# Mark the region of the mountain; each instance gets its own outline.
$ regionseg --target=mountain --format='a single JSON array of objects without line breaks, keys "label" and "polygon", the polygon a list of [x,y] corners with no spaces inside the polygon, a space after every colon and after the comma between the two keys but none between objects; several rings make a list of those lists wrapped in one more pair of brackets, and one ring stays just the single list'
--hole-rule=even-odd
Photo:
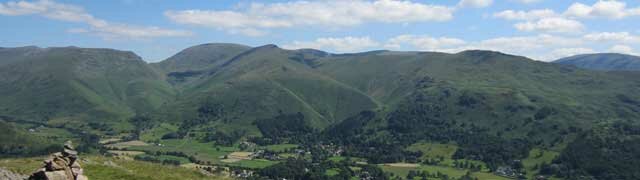
[{"label": "mountain", "polygon": [[[198,132],[211,127],[228,130],[232,127],[256,132],[255,121],[276,117],[280,114],[302,113],[307,123],[312,127],[320,129],[336,124],[365,110],[378,111],[377,120],[365,126],[376,129],[403,124],[410,126],[420,122],[393,122],[392,114],[427,110],[424,115],[414,119],[429,118],[471,125],[508,138],[529,138],[552,145],[559,143],[557,137],[567,132],[579,129],[588,129],[593,123],[613,119],[632,119],[640,117],[640,106],[633,103],[640,95],[636,90],[638,81],[627,75],[592,71],[534,61],[527,58],[490,51],[466,51],[455,54],[431,52],[410,52],[376,51],[348,54],[333,54],[310,49],[286,50],[273,45],[267,45],[246,50],[233,57],[215,63],[207,68],[183,69],[187,71],[198,71],[188,85],[180,85],[180,95],[174,103],[164,107],[160,116],[168,120],[180,119],[189,121]],[[405,132],[415,132],[419,126],[398,128],[407,128]],[[192,47],[178,54],[186,57]],[[203,55],[188,55],[192,57],[200,57]]]},{"label": "mountain", "polygon": [[208,44],[203,44],[187,48],[167,59],[157,64],[158,67],[168,72],[177,72],[189,70],[192,71],[205,69],[214,66],[239,54],[252,48],[251,47],[237,44],[219,43],[210,43]]},{"label": "mountain", "polygon": [[243,45],[223,43],[210,43],[208,44],[202,44],[185,49],[173,56],[161,62],[152,64],[151,65],[167,73],[169,82],[173,84],[185,84],[204,73],[204,71],[225,62],[243,52],[251,49],[251,47]]},{"label": "mountain", "polygon": [[640,96],[636,90],[638,81],[628,73],[606,73],[534,61],[524,57],[505,54],[499,52],[474,50],[457,53],[377,51],[347,54],[333,54],[312,49],[286,50],[273,45],[254,47],[232,44],[214,43],[190,47],[159,63],[147,64],[131,52],[106,49],[92,49],[71,47],[59,48],[45,48],[29,47],[0,49],[1,60],[0,93],[7,95],[0,98],[0,115],[50,123],[74,122],[78,123],[103,122],[120,130],[130,129],[119,125],[135,115],[148,114],[159,121],[181,126],[184,131],[203,131],[212,128],[224,131],[243,129],[254,135],[261,135],[255,122],[289,114],[302,113],[305,124],[319,131],[365,111],[376,111],[378,120],[366,127],[387,128],[394,124],[392,115],[407,111],[428,110],[425,115],[431,118],[468,124],[511,138],[532,138],[552,144],[553,138],[569,130],[588,129],[593,123],[613,119],[632,119],[640,117],[640,107],[635,102]]},{"label": "mountain", "polygon": [[[631,76],[591,71],[534,61],[527,58],[488,51],[466,51],[454,54],[423,52],[396,52],[385,51],[370,53],[332,56],[319,61],[317,69],[340,82],[350,85],[389,107],[382,113],[402,112],[403,108],[420,108],[409,111],[422,110],[426,111],[423,117],[413,117],[418,119],[423,118],[440,119],[446,121],[464,122],[508,137],[527,137],[551,140],[559,134],[577,128],[588,128],[594,123],[605,120],[616,119],[634,119],[639,117],[638,111],[640,106],[632,102],[639,98],[637,89],[638,81]],[[418,122],[403,122],[412,132]],[[388,116],[382,115],[382,119],[391,120]],[[394,122],[388,122],[381,125],[387,126]]]},{"label": "mountain", "polygon": [[577,67],[588,69],[598,70],[615,71],[640,71],[640,57],[631,55],[612,53],[602,53],[598,54],[590,54],[578,55],[564,58],[554,61],[554,63],[569,65],[573,65]]},{"label": "mountain", "polygon": [[171,87],[158,73],[139,57],[132,52],[107,49],[95,49],[71,47],[51,48],[23,47],[25,48],[8,48],[0,50],[2,57],[0,68],[0,91],[3,95],[0,99],[0,114],[22,120],[67,125],[76,123],[83,124],[90,122],[109,123],[113,126],[118,126],[113,123],[122,122],[135,114],[153,111],[175,95]]},{"label": "mountain", "polygon": [[[232,44],[214,43],[190,47],[161,62],[148,64],[132,52],[115,50],[71,47],[47,48],[30,47],[0,48],[0,110],[0,128],[18,135],[14,136],[0,136],[0,140],[12,139],[26,142],[21,144],[0,142],[3,152],[17,152],[24,147],[35,147],[32,153],[48,151],[49,147],[40,136],[56,141],[75,133],[84,144],[99,136],[113,136],[142,139],[151,142],[180,139],[208,147],[214,142],[217,146],[231,146],[241,141],[250,141],[260,145],[291,143],[310,148],[323,143],[339,146],[345,150],[345,156],[364,158],[370,163],[417,162],[420,153],[406,150],[410,145],[423,142],[456,146],[448,160],[481,161],[487,169],[495,170],[502,166],[527,158],[533,149],[553,150],[562,156],[555,165],[581,171],[577,175],[608,178],[617,176],[599,175],[592,167],[573,162],[588,162],[588,156],[571,156],[571,152],[581,152],[582,147],[605,147],[630,155],[640,153],[633,149],[625,149],[625,143],[637,148],[636,125],[640,116],[640,73],[629,71],[598,71],[563,65],[564,60],[553,63],[540,62],[523,57],[493,51],[471,50],[456,53],[388,51],[384,50],[358,53],[336,54],[310,49],[289,50],[273,45],[254,47]],[[629,136],[626,142],[600,141],[602,137],[612,139]],[[631,169],[637,168],[634,163],[619,163],[611,165]],[[593,134],[609,130],[622,135],[601,136]],[[551,170],[539,171],[565,177],[573,175]],[[607,159],[613,153],[586,151]],[[606,173],[618,172],[610,167]]]},{"label": "mountain", "polygon": [[[316,53],[308,53],[304,50],[298,51],[293,51],[281,49],[274,45],[267,45],[250,49],[211,68],[199,70],[203,73],[193,75],[199,77],[186,86],[182,86],[181,95],[173,105],[167,106],[166,113],[163,117],[170,119],[196,119],[206,124],[211,124],[216,127],[232,126],[238,129],[248,128],[250,132],[256,130],[252,123],[259,119],[269,118],[282,114],[302,112],[309,126],[321,128],[340,121],[361,111],[376,108],[377,104],[374,100],[356,89],[328,77],[307,64],[302,58],[319,58]],[[214,113],[205,109],[215,109]]]}]

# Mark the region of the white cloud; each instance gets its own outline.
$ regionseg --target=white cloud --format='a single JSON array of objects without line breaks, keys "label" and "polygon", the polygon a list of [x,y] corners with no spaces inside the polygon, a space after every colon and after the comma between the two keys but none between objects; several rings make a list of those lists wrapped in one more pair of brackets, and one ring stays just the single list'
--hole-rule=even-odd
[{"label": "white cloud", "polygon": [[640,43],[640,36],[636,36],[631,34],[627,32],[600,32],[598,33],[593,33],[587,34],[583,36],[585,40],[601,42],[608,42],[627,43]]},{"label": "white cloud", "polygon": [[334,52],[338,52],[342,53],[347,52],[355,52],[364,50],[372,48],[376,48],[380,46],[380,43],[377,42],[368,37],[355,37],[347,36],[349,37],[337,38],[319,38],[313,41],[295,41],[291,44],[283,45],[283,48],[290,49],[298,49],[305,48],[320,49],[329,50]]},{"label": "white cloud", "polygon": [[521,3],[527,4],[536,3],[541,1],[543,0],[511,0],[514,1]]},{"label": "white cloud", "polygon": [[543,18],[536,21],[521,22],[514,25],[515,28],[521,31],[530,31],[543,32],[566,33],[579,32],[584,29],[584,25],[580,22],[575,20],[557,17],[551,18]]},{"label": "white cloud", "polygon": [[626,54],[634,55],[638,55],[638,53],[636,53],[632,47],[625,45],[613,45],[609,50],[610,52]]},{"label": "white cloud", "polygon": [[399,35],[388,40],[386,44],[385,43],[385,48],[394,49],[401,49],[402,47],[409,46],[413,47],[414,49],[426,51],[433,51],[450,48],[466,44],[467,43],[463,40],[455,38],[441,37],[436,38],[428,36],[406,35]]},{"label": "white cloud", "polygon": [[640,7],[632,8],[628,8],[625,2],[614,0],[599,0],[591,5],[589,5],[577,2],[572,4],[562,13],[556,13],[555,11],[548,9],[538,9],[527,11],[504,10],[493,14],[493,17],[508,20],[521,20],[526,22],[520,22],[514,25],[515,28],[521,31],[555,32],[565,33],[570,32],[578,32],[585,28],[577,19],[586,18],[597,18],[620,19],[632,16],[640,16]]},{"label": "white cloud", "polygon": [[85,11],[82,7],[66,4],[58,3],[52,0],[41,0],[33,2],[23,1],[13,1],[4,3],[0,3],[0,15],[11,16],[36,15],[42,16],[50,19],[68,22],[83,23],[89,25],[90,29],[78,28],[69,29],[68,32],[75,33],[95,33],[106,38],[141,38],[162,37],[185,36],[190,36],[192,33],[185,31],[164,29],[152,26],[148,27],[130,25],[124,24],[112,23],[95,17]]},{"label": "white cloud", "polygon": [[558,15],[553,10],[549,9],[539,9],[537,10],[525,11],[521,11],[507,10],[496,13],[495,12],[493,16],[496,18],[500,18],[508,20],[535,20],[544,18],[557,17]]},{"label": "white cloud", "polygon": [[462,7],[466,7],[481,8],[490,6],[493,2],[493,0],[461,0],[458,4],[458,6]]},{"label": "white cloud", "polygon": [[638,37],[626,32],[596,32],[584,35],[559,34],[543,34],[531,36],[522,36],[500,37],[493,38],[475,41],[466,41],[462,39],[450,37],[437,37],[425,35],[418,35],[408,34],[400,35],[384,40],[377,41],[367,37],[322,38],[307,42],[295,41],[282,47],[290,49],[305,48],[310,48],[328,50],[335,52],[358,52],[364,50],[379,49],[402,50],[432,51],[454,53],[473,49],[498,51],[510,54],[525,56],[537,60],[546,61],[550,61],[569,56],[580,54],[604,52],[616,52],[628,54],[638,54],[630,44],[629,37]]},{"label": "white cloud", "polygon": [[253,3],[240,7],[237,11],[194,10],[166,11],[165,16],[177,23],[208,27],[233,32],[240,32],[250,29],[254,32],[266,32],[270,29],[309,26],[317,25],[332,28],[350,27],[372,22],[387,23],[399,23],[430,22],[448,21],[453,18],[454,8],[443,6],[396,0],[380,0],[372,1],[356,0],[350,1],[328,0],[326,1],[297,1],[265,4],[261,3]]},{"label": "white cloud", "polygon": [[636,15],[640,15],[637,10],[640,8],[630,9],[626,9],[626,3],[624,2],[614,0],[608,1],[604,1],[600,0],[590,6],[582,3],[573,3],[564,13],[566,16],[578,18],[599,18],[620,19],[626,17]]},{"label": "white cloud", "polygon": [[596,53],[596,51],[590,48],[560,48],[552,51],[551,54],[550,59],[553,60],[576,55],[583,54]]},{"label": "white cloud", "polygon": [[579,38],[572,38],[546,34],[541,34],[543,35],[531,36],[500,37],[471,42],[466,42],[457,46],[453,46],[448,48],[437,49],[437,51],[454,53],[466,50],[470,50],[474,49],[479,50],[487,50],[498,51],[511,54],[526,56],[533,59],[545,61],[549,61],[564,57],[568,54],[571,54],[585,52],[585,53],[590,52],[587,48],[573,48],[576,47],[580,47],[586,44]]}]

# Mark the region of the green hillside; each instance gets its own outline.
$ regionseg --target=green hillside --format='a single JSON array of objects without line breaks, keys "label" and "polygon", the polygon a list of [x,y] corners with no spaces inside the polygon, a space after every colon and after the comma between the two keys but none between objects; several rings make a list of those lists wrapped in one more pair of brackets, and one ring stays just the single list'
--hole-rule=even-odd
[{"label": "green hillside", "polygon": [[384,52],[379,52],[331,57],[321,61],[317,68],[337,80],[351,85],[388,106],[390,111],[402,104],[406,105],[422,100],[437,108],[440,119],[470,123],[478,126],[488,128],[492,131],[507,133],[511,136],[526,136],[543,135],[545,131],[565,132],[571,127],[588,129],[590,125],[596,122],[617,119],[637,119],[638,106],[625,100],[638,98],[637,85],[638,81],[628,75],[614,74],[584,70],[535,61],[522,57],[487,51],[467,51],[456,54],[404,52]]},{"label": "green hillside", "polygon": [[137,113],[146,113],[151,112],[165,103],[174,96],[174,92],[169,84],[164,81],[160,75],[153,70],[134,53],[107,49],[91,49],[68,47],[62,48],[31,49],[30,53],[20,53],[25,48],[8,49],[2,50],[8,52],[15,50],[12,54],[20,54],[11,57],[12,62],[0,65],[0,91],[3,95],[0,99],[0,114],[22,120],[29,121],[46,122],[54,124],[67,124],[72,123],[85,124],[89,122],[110,123],[120,122]]},{"label": "green hillside", "polygon": [[[361,111],[376,108],[376,102],[358,90],[326,76],[304,63],[296,61],[295,57],[306,55],[297,51],[284,50],[271,45],[251,49],[235,57],[220,65],[208,70],[209,74],[200,78],[189,86],[183,87],[179,98],[173,105],[167,106],[166,115],[162,115],[169,121],[176,119],[199,119],[205,123],[223,127],[228,126],[252,131],[251,125],[256,119],[270,118],[282,113],[287,114],[301,112],[309,124],[314,127],[321,128],[340,121]],[[202,107],[210,107],[220,109],[216,112],[204,112]]]},{"label": "green hillside", "polygon": [[556,60],[553,63],[576,66],[577,67],[588,69],[610,71],[640,71],[640,57],[636,56],[623,54],[613,53],[601,53],[597,54],[589,54],[577,55]]},{"label": "green hillside", "polygon": [[[141,139],[146,146],[130,147],[139,150],[160,152],[177,151],[195,162],[230,160],[224,157],[236,149],[257,150],[250,145],[263,146],[289,144],[309,153],[298,155],[292,148],[285,152],[270,152],[300,159],[239,160],[236,164],[247,162],[270,162],[252,166],[244,164],[243,168],[271,167],[261,172],[267,177],[277,177],[290,166],[316,166],[312,163],[326,162],[330,157],[345,160],[323,164],[327,169],[312,170],[322,176],[346,176],[350,173],[376,173],[381,176],[394,171],[409,175],[410,171],[435,170],[439,172],[421,173],[423,177],[441,177],[440,171],[453,172],[455,177],[482,175],[488,177],[507,167],[530,174],[501,174],[510,177],[531,177],[541,174],[565,178],[574,175],[601,177],[615,177],[596,174],[587,167],[566,161],[585,158],[566,155],[582,146],[607,146],[593,138],[584,139],[602,125],[636,121],[640,116],[640,81],[636,72],[596,71],[552,63],[547,63],[498,52],[474,50],[457,53],[375,51],[350,54],[333,54],[311,49],[286,50],[273,45],[253,47],[231,44],[204,44],[188,48],[163,62],[148,64],[131,52],[106,49],[25,47],[0,49],[0,116],[16,127],[6,126],[9,130],[24,133],[28,145],[36,144],[43,134],[52,134],[50,140],[57,141],[64,137],[85,139],[93,134],[122,141]],[[554,159],[556,166],[586,171],[578,173],[565,173],[539,168]],[[439,154],[429,149],[442,146],[456,147]],[[9,136],[0,145],[12,148],[24,146],[10,143]],[[635,163],[615,164],[621,169],[634,169]],[[637,149],[619,150],[620,144],[612,144],[612,149],[631,154]],[[189,146],[201,147],[207,151],[192,151]],[[28,128],[42,128],[34,132],[26,133]],[[417,143],[434,145],[416,147]],[[635,177],[634,173],[619,177]],[[337,156],[336,149],[344,150]],[[600,153],[605,159],[609,153]]]}]

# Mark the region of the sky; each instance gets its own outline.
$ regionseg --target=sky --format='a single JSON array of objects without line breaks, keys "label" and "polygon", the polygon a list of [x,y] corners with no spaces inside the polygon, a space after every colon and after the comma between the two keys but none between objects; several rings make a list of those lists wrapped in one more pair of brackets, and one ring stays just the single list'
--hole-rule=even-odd
[{"label": "sky", "polygon": [[346,53],[385,49],[401,51],[434,51],[454,53],[470,49],[492,50],[512,54],[526,56],[535,60],[548,61],[577,54],[611,52],[640,55],[640,1],[587,0],[583,1],[557,0],[343,0],[245,0],[238,1],[222,0],[183,0],[177,1],[153,0],[0,0],[0,47],[14,47],[34,45],[44,47],[76,46],[80,47],[109,48],[133,51],[149,62],[161,61],[184,49],[198,44],[222,42],[259,46],[267,44],[275,44],[286,49],[313,48],[335,53]]}]

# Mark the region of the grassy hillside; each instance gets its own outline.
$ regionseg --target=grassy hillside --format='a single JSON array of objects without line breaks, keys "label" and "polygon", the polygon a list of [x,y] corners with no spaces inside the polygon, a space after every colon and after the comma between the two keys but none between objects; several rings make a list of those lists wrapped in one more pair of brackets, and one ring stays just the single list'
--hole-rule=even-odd
[{"label": "grassy hillside", "polygon": [[398,107],[414,104],[419,101],[423,101],[433,107],[438,107],[436,118],[464,123],[491,129],[494,133],[501,132],[506,136],[518,137],[544,135],[548,132],[562,133],[573,131],[577,128],[587,129],[595,122],[617,119],[637,119],[639,114],[635,113],[639,108],[632,99],[638,99],[640,94],[637,90],[638,81],[629,76],[584,70],[535,61],[521,57],[486,51],[467,51],[457,54],[405,52],[381,52],[334,56],[320,61],[317,68],[333,78],[358,89],[386,105],[389,112]]},{"label": "grassy hillside", "polygon": [[[175,104],[167,106],[167,119],[200,119],[216,126],[231,126],[238,129],[248,128],[251,132],[251,125],[255,120],[274,117],[281,113],[285,114],[302,112],[307,122],[314,127],[321,128],[355,114],[363,110],[376,108],[376,102],[358,90],[334,80],[318,72],[304,63],[294,60],[298,56],[299,52],[280,49],[274,46],[265,46],[252,49],[241,54],[220,65],[208,70],[209,74],[189,86],[185,87]],[[215,113],[199,111],[208,105],[221,109]]]},{"label": "grassy hillside", "polygon": [[[87,49],[71,47],[67,48],[55,48],[37,49],[32,52],[13,57],[16,61],[0,66],[0,91],[3,95],[0,99],[0,114],[23,120],[64,124],[73,123],[84,124],[88,122],[113,123],[121,121],[137,113],[145,113],[153,111],[172,98],[174,93],[172,87],[135,54],[129,52],[106,49]],[[22,48],[2,50],[20,52]]]},{"label": "grassy hillside", "polygon": [[[20,127],[2,126],[19,136],[2,136],[2,146],[13,148],[36,144],[49,134],[56,141],[83,131],[93,134],[108,135],[112,138],[139,139],[156,144],[135,150],[171,151],[182,152],[199,158],[212,159],[231,152],[213,146],[240,148],[240,141],[250,141],[262,146],[294,142],[294,147],[312,151],[311,160],[321,162],[337,149],[344,150],[342,155],[360,159],[371,165],[367,171],[373,173],[379,168],[404,175],[411,170],[438,169],[462,176],[469,170],[478,171],[478,168],[461,167],[455,162],[469,162],[482,165],[481,172],[471,173],[474,177],[490,177],[489,171],[508,166],[531,173],[564,174],[544,171],[538,166],[555,158],[583,158],[565,155],[565,147],[572,151],[592,139],[582,139],[599,125],[622,121],[636,122],[640,115],[640,80],[635,72],[614,72],[596,71],[558,64],[534,61],[527,58],[489,51],[466,51],[458,53],[376,51],[351,54],[333,54],[311,49],[287,50],[271,45],[252,48],[233,44],[205,44],[189,48],[162,62],[149,65],[131,52],[106,49],[22,47],[0,49],[0,115]],[[330,175],[346,175],[348,167],[332,164]],[[419,164],[416,169],[372,165],[389,163]],[[257,168],[274,164],[266,160],[262,163],[239,161]],[[294,151],[285,153],[287,157],[295,157]],[[36,128],[35,132],[25,133],[29,128]],[[441,157],[443,162],[434,162]],[[541,156],[531,156],[532,152]]]},{"label": "grassy hillside", "polygon": [[[202,179],[217,180],[234,179],[221,175],[207,176],[195,170],[177,166],[169,166],[145,162],[112,158],[100,156],[91,156],[81,159],[84,174],[91,179],[104,180],[118,179],[123,180],[153,180],[160,179],[164,180],[177,179],[188,179],[197,180]],[[38,157],[34,158],[18,158],[0,159],[0,167],[4,167],[11,171],[23,174],[29,174],[33,172],[42,165],[42,160],[46,157]]]},{"label": "grassy hillside", "polygon": [[190,83],[190,82],[207,75],[209,69],[218,66],[245,51],[251,49],[251,47],[243,45],[223,43],[211,43],[209,44],[203,44],[187,48],[173,56],[161,62],[152,64],[150,64],[166,74],[168,82],[177,86],[182,86]]},{"label": "grassy hillside", "polygon": [[614,71],[640,71],[640,57],[631,55],[612,53],[602,53],[598,54],[590,54],[578,55],[564,58],[554,61],[553,63],[576,66],[581,68],[597,70]]}]

